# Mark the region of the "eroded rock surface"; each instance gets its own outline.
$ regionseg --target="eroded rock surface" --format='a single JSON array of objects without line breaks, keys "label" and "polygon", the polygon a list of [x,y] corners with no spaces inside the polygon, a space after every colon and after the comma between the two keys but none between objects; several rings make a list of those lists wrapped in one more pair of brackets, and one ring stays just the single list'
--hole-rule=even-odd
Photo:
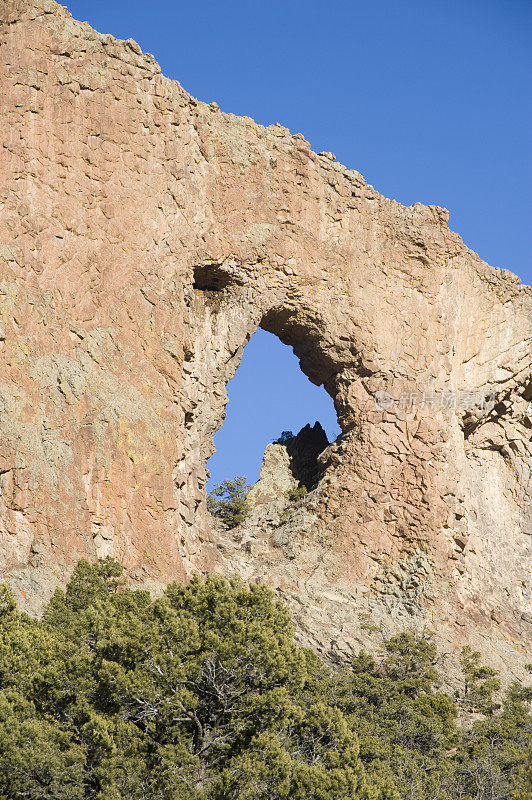
[{"label": "eroded rock surface", "polygon": [[[4,0],[0,7],[0,91],[2,96],[0,230],[0,483],[0,569],[30,610],[38,610],[57,582],[64,582],[78,558],[111,554],[123,562],[132,583],[157,590],[170,580],[213,569],[277,586],[294,608],[302,636],[319,648],[356,646],[362,636],[359,615],[368,613],[382,626],[413,624],[437,628],[441,641],[456,648],[468,640],[511,674],[520,668],[531,641],[532,290],[509,272],[488,266],[447,227],[448,212],[435,206],[403,206],[380,195],[359,173],[336,162],[330,153],[314,155],[304,137],[278,125],[265,128],[189,97],[136,43],[99,34],[51,0]],[[322,453],[320,482],[273,531],[271,519],[240,540],[211,526],[205,507],[206,464],[227,400],[226,385],[238,366],[245,345],[259,324],[293,347],[304,372],[333,396],[343,434]],[[399,402],[374,402],[378,392],[388,395]]]}]

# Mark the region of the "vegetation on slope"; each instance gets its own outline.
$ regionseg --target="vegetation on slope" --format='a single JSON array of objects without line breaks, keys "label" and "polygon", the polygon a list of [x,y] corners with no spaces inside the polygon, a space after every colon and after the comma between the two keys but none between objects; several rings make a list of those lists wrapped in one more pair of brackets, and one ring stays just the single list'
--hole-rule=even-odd
[{"label": "vegetation on slope", "polygon": [[[470,651],[464,654],[464,696],[451,698],[440,690],[432,639],[403,632],[385,643],[380,660],[361,652],[348,667],[333,669],[294,642],[290,614],[266,588],[210,577],[203,583],[194,578],[187,586],[172,584],[160,599],[152,600],[148,593],[120,587],[120,566],[108,558],[94,565],[80,561],[65,592],[57,590],[40,622],[20,613],[8,588],[0,590],[0,798],[12,800],[257,800],[528,800],[532,797],[532,763],[529,756],[532,741],[531,690],[514,684],[498,709],[491,699],[497,680]],[[464,704],[479,717],[469,730],[457,729],[457,713]]]},{"label": "vegetation on slope", "polygon": [[229,529],[236,527],[245,521],[251,510],[246,498],[249,491],[252,487],[248,485],[245,476],[237,476],[232,479],[226,479],[221,483],[214,486],[207,499],[207,508],[210,514],[219,519],[222,524]]}]

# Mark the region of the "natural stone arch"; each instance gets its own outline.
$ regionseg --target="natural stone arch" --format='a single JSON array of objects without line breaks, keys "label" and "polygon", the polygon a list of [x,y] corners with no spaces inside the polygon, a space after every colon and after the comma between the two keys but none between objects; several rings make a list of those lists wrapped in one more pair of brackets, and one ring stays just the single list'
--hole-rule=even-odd
[{"label": "natural stone arch", "polygon": [[[385,624],[404,611],[419,626],[437,616],[442,640],[459,640],[465,630],[478,649],[489,640],[495,659],[507,655],[511,637],[515,664],[521,659],[530,617],[530,418],[527,402],[532,364],[532,293],[509,272],[488,267],[447,227],[448,213],[439,207],[403,206],[378,194],[357,172],[313,151],[303,137],[277,125],[266,128],[199,102],[161,74],[156,62],[136,45],[98,34],[51,0],[6,0],[1,7],[0,89],[6,106],[1,153],[3,218],[0,281],[3,301],[1,453],[0,554],[3,575],[34,610],[80,558],[109,552],[122,560],[131,582],[153,588],[196,571],[238,569],[249,578],[261,572],[315,610],[304,618],[308,637],[318,642],[334,630],[345,640],[344,619],[356,630],[356,610],[366,608]],[[265,542],[265,556],[228,559],[202,516],[206,460],[225,402],[225,386],[250,335],[262,321],[299,348],[304,369],[332,393],[345,434],[332,451],[327,479],[294,561]],[[498,403],[464,432],[463,414],[375,410],[373,394],[428,390],[496,391]],[[411,607],[402,583],[413,578],[418,550],[427,556],[418,599]],[[218,311],[198,294],[231,292],[231,305]],[[332,588],[335,599],[321,609],[319,597]]]},{"label": "natural stone arch", "polygon": [[[271,291],[262,275],[257,287],[252,284],[257,277],[253,270],[247,272],[233,263],[204,264],[193,268],[193,278],[186,302],[190,311],[189,349],[185,353],[186,395],[190,400],[190,407],[185,412],[184,423],[190,442],[185,444],[183,462],[190,467],[185,485],[190,485],[190,473],[194,471],[193,485],[199,489],[193,500],[185,490],[186,502],[197,506],[204,501],[207,462],[214,451],[213,436],[223,423],[227,398],[226,386],[237,370],[246,345],[259,327],[275,335],[285,344],[292,347],[304,374],[316,385],[323,385],[334,401],[337,394],[337,378],[344,365],[335,361],[336,353],[326,333],[326,326],[317,309],[300,305],[279,291]],[[202,524],[208,525],[208,521],[201,512]]]}]

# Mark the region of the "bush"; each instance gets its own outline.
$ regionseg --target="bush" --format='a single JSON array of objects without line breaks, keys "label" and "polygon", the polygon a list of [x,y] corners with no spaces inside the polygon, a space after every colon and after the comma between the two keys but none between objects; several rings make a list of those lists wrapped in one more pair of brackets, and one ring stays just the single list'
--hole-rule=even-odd
[{"label": "bush", "polygon": [[303,498],[308,494],[308,490],[305,485],[301,485],[292,487],[285,492],[287,499],[293,502]]},{"label": "bush", "polygon": [[296,435],[291,431],[282,431],[281,435],[272,442],[275,444],[282,444],[284,445],[294,440]]},{"label": "bush", "polygon": [[316,671],[317,657],[295,645],[290,615],[267,588],[214,577],[169,586],[162,597],[153,602],[145,591],[116,590],[115,577],[102,562],[93,566],[81,561],[66,592],[57,591],[41,623],[11,609],[0,623],[0,649],[3,668],[0,686],[0,795],[1,799],[95,800],[334,800],[363,798],[367,781],[358,753],[358,742],[340,710],[323,703],[320,689],[309,691],[309,671]]},{"label": "bush", "polygon": [[331,669],[309,650],[296,646],[289,612],[266,587],[213,577],[169,586],[161,597],[153,601],[147,592],[129,590],[120,584],[120,567],[108,558],[93,565],[81,560],[66,591],[56,591],[41,621],[19,613],[10,591],[0,588],[0,800],[328,800],[529,800],[531,794],[532,690],[513,684],[497,712],[482,686],[494,676],[483,671],[475,652],[464,653],[468,684],[485,711],[469,730],[459,730],[455,721],[462,703],[442,692],[435,668],[436,650],[431,636],[403,632],[385,642],[379,659],[362,652],[348,665]]},{"label": "bush", "polygon": [[238,476],[231,480],[227,479],[220,484],[216,485],[208,496],[207,501],[207,507],[209,512],[216,517],[229,529],[233,528],[241,524],[249,514],[251,510],[246,498],[251,486],[247,484],[245,476]]},{"label": "bush", "polygon": [[496,677],[497,673],[494,669],[482,665],[480,652],[474,651],[468,646],[462,648],[461,664],[464,677],[464,691],[463,704],[469,711],[482,713],[490,715],[500,706],[493,701],[492,694],[500,689],[500,680]]}]

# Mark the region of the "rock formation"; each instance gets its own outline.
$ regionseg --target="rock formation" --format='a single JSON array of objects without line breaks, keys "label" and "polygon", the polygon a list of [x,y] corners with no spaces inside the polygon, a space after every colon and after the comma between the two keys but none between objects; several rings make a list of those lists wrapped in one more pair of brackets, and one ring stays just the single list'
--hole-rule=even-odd
[{"label": "rock formation", "polygon": [[[319,649],[357,647],[361,615],[369,613],[377,626],[434,626],[447,649],[469,641],[497,666],[516,672],[531,642],[532,456],[532,291],[510,272],[488,266],[447,227],[448,212],[435,206],[405,206],[381,196],[359,173],[336,162],[330,153],[314,154],[305,138],[277,124],[266,128],[193,99],[135,44],[97,33],[52,0],[3,0],[0,9],[0,90],[2,95],[0,230],[0,485],[0,570],[29,608],[36,612],[58,582],[64,582],[78,557],[115,556],[123,563],[132,583],[156,590],[169,581],[212,569],[277,586],[296,612],[301,637]],[[305,374],[332,395],[343,434],[322,452],[319,484],[281,517],[270,511],[245,535],[213,528],[205,507],[206,463],[224,414],[227,383],[237,369],[245,344],[259,325],[293,347]]]}]

